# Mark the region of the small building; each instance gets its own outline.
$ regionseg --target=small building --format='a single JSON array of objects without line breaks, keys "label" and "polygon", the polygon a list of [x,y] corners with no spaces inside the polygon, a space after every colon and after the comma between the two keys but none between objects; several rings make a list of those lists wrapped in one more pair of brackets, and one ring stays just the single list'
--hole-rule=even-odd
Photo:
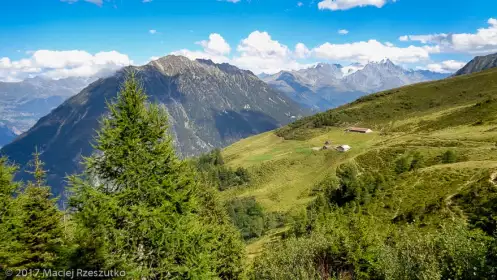
[{"label": "small building", "polygon": [[342,146],[338,146],[337,149],[338,151],[342,152],[346,152],[350,150],[352,148],[348,145],[340,145]]},{"label": "small building", "polygon": [[348,132],[365,133],[369,133],[374,132],[371,129],[367,128],[353,127],[351,127],[345,130]]}]

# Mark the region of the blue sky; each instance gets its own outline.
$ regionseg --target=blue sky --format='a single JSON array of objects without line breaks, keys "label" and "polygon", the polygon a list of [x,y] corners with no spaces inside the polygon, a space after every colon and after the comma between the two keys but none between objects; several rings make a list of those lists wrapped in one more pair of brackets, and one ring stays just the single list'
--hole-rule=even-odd
[{"label": "blue sky", "polygon": [[476,55],[497,52],[497,0],[462,1],[456,0],[257,0],[246,1],[190,0],[17,0],[3,2],[0,20],[0,80],[13,80],[44,73],[56,78],[66,75],[85,75],[96,69],[130,63],[138,65],[146,63],[153,58],[173,53],[186,55],[191,58],[206,57],[218,62],[228,62],[255,72],[274,72],[284,69],[297,69],[314,62],[361,63],[386,57],[403,66],[413,68],[426,68],[442,72],[452,71]]}]

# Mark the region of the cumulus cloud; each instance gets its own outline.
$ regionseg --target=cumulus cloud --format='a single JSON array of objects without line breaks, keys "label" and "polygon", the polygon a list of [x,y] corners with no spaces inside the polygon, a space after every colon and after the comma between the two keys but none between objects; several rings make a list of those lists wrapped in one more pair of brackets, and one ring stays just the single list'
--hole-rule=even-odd
[{"label": "cumulus cloud", "polygon": [[384,6],[387,2],[387,0],[324,0],[318,3],[318,8],[321,10],[326,10],[326,9],[334,11],[339,10],[346,10],[351,9],[357,7],[374,6],[378,8],[380,8]]},{"label": "cumulus cloud", "polygon": [[18,81],[28,77],[41,76],[56,79],[79,76],[80,77],[89,77],[100,73],[114,71],[133,63],[127,55],[115,51],[105,52],[100,52],[93,55],[85,51],[75,50],[65,51],[39,50],[31,53],[31,57],[13,61],[6,57],[0,59],[0,80],[7,81]]},{"label": "cumulus cloud", "polygon": [[230,53],[231,49],[231,47],[221,35],[216,33],[212,33],[209,37],[209,40],[204,40],[196,43],[202,46],[207,53],[210,53],[220,55],[225,55]]},{"label": "cumulus cloud", "polygon": [[[238,55],[232,59],[232,63],[242,68],[250,70],[257,74],[262,72],[270,74],[278,72],[282,70],[294,70],[303,68],[308,66],[296,61],[293,52],[286,46],[277,41],[272,39],[268,32],[254,31],[246,38],[241,41],[237,48]],[[300,55],[305,54],[307,48],[302,44],[298,44],[296,48]]]},{"label": "cumulus cloud", "polygon": [[349,33],[349,31],[345,29],[340,29],[339,31],[338,29],[338,34],[343,35],[345,35]]},{"label": "cumulus cloud", "polygon": [[413,63],[429,59],[431,53],[438,53],[439,49],[436,47],[425,46],[421,47],[415,46],[410,46],[405,48],[397,47],[390,43],[386,43],[384,44],[376,40],[368,40],[370,41],[353,42],[355,43],[337,44],[325,43],[313,49],[312,52],[315,57],[323,59],[336,60],[344,60],[365,63],[369,61],[377,61],[384,58],[388,58],[397,63]]},{"label": "cumulus cloud", "polygon": [[424,69],[429,70],[434,72],[445,73],[453,73],[457,71],[466,65],[466,63],[464,62],[452,60],[448,60],[438,63],[432,63],[425,66],[427,67],[417,67],[420,69]]},{"label": "cumulus cloud", "polygon": [[406,35],[399,38],[402,41],[417,41],[426,44],[438,45],[443,52],[456,52],[474,54],[472,55],[481,54],[487,54],[497,52],[497,19],[491,18],[487,22],[489,26],[486,28],[480,28],[474,33],[463,33],[445,34],[445,33],[421,35]]},{"label": "cumulus cloud", "polygon": [[231,50],[229,45],[220,34],[212,33],[207,40],[195,43],[202,46],[203,50],[197,50],[181,49],[170,54],[182,55],[192,59],[203,58],[212,60],[218,63],[226,62],[251,71],[257,74],[264,72],[269,74],[276,73],[282,70],[296,70],[311,66],[310,60],[327,60],[335,62],[357,62],[364,64],[370,61],[377,61],[388,58],[397,63],[416,63],[429,61],[431,54],[439,53],[441,49],[437,46],[417,46],[399,47],[389,42],[382,43],[376,40],[365,41],[341,44],[325,43],[311,49],[303,43],[299,43],[292,49],[272,38],[269,33],[261,31],[254,31],[239,42],[234,53],[230,56]]},{"label": "cumulus cloud", "polygon": [[198,45],[202,46],[204,50],[198,51],[192,51],[187,49],[183,49],[175,51],[170,54],[177,55],[181,55],[187,57],[191,59],[209,59],[217,63],[225,63],[229,62],[229,58],[227,56],[231,51],[231,47],[220,34],[213,33],[209,35],[209,40],[205,40],[195,43]]},{"label": "cumulus cloud", "polygon": [[218,63],[230,63],[244,69],[250,70],[257,74],[264,72],[267,73],[275,73],[282,70],[299,69],[309,66],[297,62],[295,58],[303,58],[310,55],[310,50],[302,43],[297,44],[295,53],[286,46],[272,39],[268,32],[254,31],[246,38],[240,41],[236,49],[236,53],[230,57],[231,48],[221,35],[214,33],[209,36],[209,39],[195,43],[203,47],[203,50],[198,51],[194,51],[187,49],[183,49],[170,53],[176,55],[182,55],[192,59],[202,58],[211,60]]},{"label": "cumulus cloud", "polygon": [[295,56],[298,58],[307,58],[311,53],[311,51],[307,48],[305,44],[301,43],[298,43],[295,48]]},{"label": "cumulus cloud", "polygon": [[272,39],[270,35],[266,32],[254,31],[246,38],[241,41],[237,48],[237,51],[247,55],[254,56],[259,56],[263,58],[280,57],[287,56],[291,53],[288,47],[279,43],[279,42]]}]

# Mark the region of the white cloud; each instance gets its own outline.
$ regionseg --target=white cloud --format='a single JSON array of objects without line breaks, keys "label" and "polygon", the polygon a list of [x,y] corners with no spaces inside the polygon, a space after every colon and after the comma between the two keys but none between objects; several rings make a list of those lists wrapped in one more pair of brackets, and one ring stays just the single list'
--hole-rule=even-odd
[{"label": "white cloud", "polygon": [[336,44],[326,43],[313,49],[312,52],[314,56],[321,59],[354,61],[355,62],[366,63],[369,61],[378,61],[385,58],[388,58],[397,63],[414,63],[420,61],[429,59],[430,53],[438,53],[439,51],[438,47],[422,46],[424,47],[411,46],[404,48],[396,47],[392,44],[386,43],[384,44],[375,40],[365,41],[342,44]]},{"label": "white cloud", "polygon": [[304,5],[303,2],[298,2],[297,5],[298,7],[302,7]]},{"label": "white cloud", "polygon": [[148,33],[152,34],[152,35],[157,33],[157,30],[152,29],[148,31],[150,32]]},{"label": "white cloud", "polygon": [[192,51],[187,49],[183,49],[175,51],[170,54],[186,56],[191,59],[209,59],[217,63],[224,63],[229,62],[229,58],[226,55],[230,54],[231,48],[222,36],[216,33],[212,33],[209,37],[209,40],[205,40],[195,43],[203,47],[203,51]]},{"label": "white cloud", "polygon": [[209,36],[209,40],[197,42],[204,49],[195,51],[187,49],[178,50],[170,54],[182,55],[191,59],[204,58],[219,63],[227,62],[244,69],[250,70],[257,74],[264,72],[269,74],[276,73],[282,70],[295,70],[307,67],[311,65],[310,61],[321,60],[329,60],[335,62],[357,62],[364,64],[370,61],[377,61],[388,58],[397,63],[417,63],[429,60],[431,54],[440,53],[440,48],[436,46],[417,46],[399,47],[389,42],[382,43],[376,40],[365,41],[342,44],[325,43],[311,49],[302,43],[297,43],[294,50],[272,38],[267,32],[255,31],[240,41],[234,54],[230,55],[231,48],[221,35],[214,33]]},{"label": "white cloud", "polygon": [[298,43],[295,48],[295,56],[298,58],[307,58],[311,53],[311,51],[302,43]]},{"label": "white cloud", "polygon": [[405,35],[406,36],[401,36],[400,35],[399,40],[404,42],[409,41],[409,36]]},{"label": "white cloud", "polygon": [[237,48],[237,51],[244,54],[252,56],[259,56],[263,58],[280,57],[288,56],[291,53],[288,47],[279,43],[278,41],[272,40],[271,36],[266,32],[254,31],[246,38],[241,41]]},{"label": "white cloud", "polygon": [[338,29],[338,34],[343,35],[345,35],[349,33],[349,31],[345,29],[340,29],[339,31]]},{"label": "white cloud", "polygon": [[324,0],[318,3],[318,7],[321,11],[322,10],[328,9],[333,11],[340,10],[346,10],[357,7],[374,6],[378,8],[382,7],[386,4],[387,0]]},{"label": "white cloud", "polygon": [[237,3],[241,1],[242,0],[217,0],[220,1],[229,2],[233,3]]},{"label": "white cloud", "polygon": [[296,45],[295,53],[290,50],[286,45],[281,44],[277,41],[273,40],[267,32],[254,31],[246,38],[241,41],[236,49],[236,53],[232,57],[228,57],[231,50],[230,46],[221,35],[215,33],[210,35],[208,40],[196,43],[204,48],[200,51],[195,51],[184,49],[172,52],[171,54],[185,56],[191,59],[203,58],[204,59],[210,59],[215,62],[219,63],[228,62],[241,68],[250,70],[257,74],[264,72],[267,73],[275,73],[282,70],[299,69],[308,66],[297,62],[295,58],[302,58],[310,54],[310,50],[302,43]]},{"label": "white cloud", "polygon": [[87,2],[95,4],[101,6],[103,4],[103,0],[84,0]]},{"label": "white cloud", "polygon": [[186,49],[183,49],[169,53],[172,55],[179,55],[184,56],[192,60],[199,59],[209,59],[216,63],[227,63],[229,62],[229,58],[225,56],[219,55],[210,54],[203,51],[193,51]]},{"label": "white cloud", "polygon": [[419,69],[426,69],[434,72],[445,73],[453,73],[457,71],[466,65],[466,63],[464,62],[452,60],[446,60],[448,61],[443,61],[439,63],[432,63],[425,66],[427,67],[419,67]]},{"label": "white cloud", "polygon": [[[101,6],[103,5],[103,0],[83,0],[86,2],[92,3],[96,5]],[[72,4],[79,1],[80,0],[59,0],[62,2],[66,2],[70,4]]]},{"label": "white cloud", "polygon": [[142,0],[143,3],[149,3],[153,1],[154,0]]},{"label": "white cloud", "polygon": [[425,44],[429,43],[430,44],[438,45],[442,52],[454,52],[474,54],[487,54],[497,52],[497,19],[491,18],[487,21],[489,26],[486,28],[480,28],[474,33],[462,33],[448,34],[442,33],[438,34],[416,35],[408,35],[398,38],[404,41],[410,40],[411,41],[417,41]]},{"label": "white cloud", "polygon": [[145,62],[145,64],[150,63],[148,62],[154,61],[160,59],[160,57],[158,56],[153,56],[151,57],[150,57],[148,61]]},{"label": "white cloud", "polygon": [[31,57],[13,61],[6,57],[0,59],[0,80],[7,81],[16,81],[35,76],[43,76],[55,79],[78,76],[86,77],[95,75],[99,73],[117,70],[132,63],[128,56],[115,51],[105,52],[100,52],[93,55],[87,52],[78,50],[64,51],[39,50],[32,53]]},{"label": "white cloud", "polygon": [[204,48],[205,52],[218,55],[225,55],[230,53],[231,49],[230,45],[229,45],[221,35],[216,33],[212,33],[209,37],[209,40],[204,40],[196,43],[202,46]]},{"label": "white cloud", "polygon": [[[293,53],[287,46],[282,44],[277,41],[272,39],[268,32],[254,31],[246,38],[241,41],[237,48],[239,54],[232,59],[232,63],[242,68],[250,70],[257,74],[264,72],[269,74],[276,73],[282,70],[294,70],[303,68],[307,66],[296,61]],[[302,44],[297,44],[296,51],[299,55],[305,54],[307,48]]]}]

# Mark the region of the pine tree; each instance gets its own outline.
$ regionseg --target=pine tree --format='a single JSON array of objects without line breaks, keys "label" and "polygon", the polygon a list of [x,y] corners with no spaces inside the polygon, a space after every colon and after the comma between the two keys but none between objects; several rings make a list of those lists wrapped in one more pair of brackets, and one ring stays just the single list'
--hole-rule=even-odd
[{"label": "pine tree", "polygon": [[225,255],[220,251],[225,244],[221,240],[229,240],[219,235],[219,228],[200,215],[202,208],[199,204],[199,191],[194,172],[186,162],[177,158],[169,135],[167,114],[164,108],[154,104],[147,104],[145,92],[139,83],[135,72],[130,72],[115,101],[107,104],[110,112],[109,116],[103,119],[94,146],[96,153],[85,160],[86,171],[80,176],[71,177],[72,192],[71,205],[75,211],[74,218],[78,225],[77,236],[79,247],[74,256],[74,266],[89,268],[125,270],[130,277],[136,278],[140,277],[166,279],[214,279],[228,275],[234,279],[239,277],[241,264],[234,272],[227,271],[220,263]]},{"label": "pine tree", "polygon": [[34,175],[34,181],[28,183],[25,189],[15,198],[16,212],[18,222],[14,231],[18,242],[21,246],[16,253],[18,258],[16,262],[11,262],[11,267],[26,268],[50,268],[55,269],[61,260],[60,256],[64,245],[64,233],[62,223],[62,214],[56,205],[56,199],[52,197],[49,187],[45,185],[45,171],[39,157],[39,153],[35,151],[32,163],[34,169],[31,173]]}]

